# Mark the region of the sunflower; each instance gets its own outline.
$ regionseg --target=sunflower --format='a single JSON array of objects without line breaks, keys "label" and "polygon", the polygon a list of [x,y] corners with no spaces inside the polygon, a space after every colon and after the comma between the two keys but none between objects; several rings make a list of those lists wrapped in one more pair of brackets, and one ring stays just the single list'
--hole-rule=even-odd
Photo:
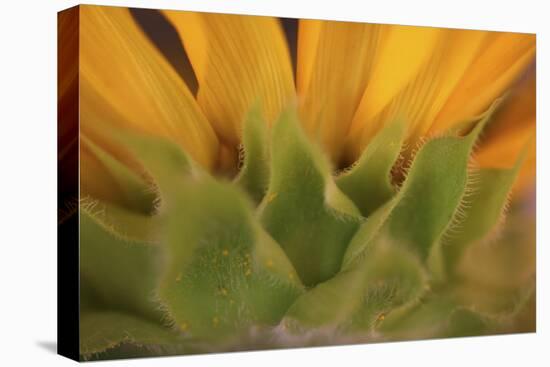
[{"label": "sunflower", "polygon": [[[123,345],[164,347],[147,351],[155,354],[313,344],[481,334],[522,330],[525,305],[533,302],[533,254],[516,243],[533,239],[520,224],[534,220],[528,207],[534,187],[535,153],[535,35],[526,34],[318,20],[293,20],[268,17],[173,11],[155,11],[99,6],[79,6],[79,69],[60,81],[61,110],[72,107],[78,92],[80,133],[81,227],[82,234],[81,279],[95,300],[81,320],[81,354],[87,358]],[[518,276],[502,275],[502,265],[519,254],[525,259]],[[515,243],[498,252],[501,259],[481,244],[488,239]],[[127,255],[119,243],[156,243]],[[480,259],[494,262],[493,271],[475,273]],[[272,335],[264,345],[250,336],[252,329]],[[504,226],[505,208],[512,205],[511,218]],[[60,34],[67,34],[72,22],[61,23]],[[502,277],[515,280],[514,286],[502,287]],[[512,188],[519,199],[509,202]],[[105,332],[107,344],[98,339]]]}]

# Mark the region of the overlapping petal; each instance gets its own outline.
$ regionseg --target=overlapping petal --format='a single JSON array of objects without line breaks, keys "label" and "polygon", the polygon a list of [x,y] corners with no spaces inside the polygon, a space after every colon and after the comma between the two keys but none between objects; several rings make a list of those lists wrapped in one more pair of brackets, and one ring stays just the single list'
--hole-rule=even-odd
[{"label": "overlapping petal", "polygon": [[424,136],[443,132],[455,125],[480,114],[497,98],[505,94],[533,60],[535,51],[535,39],[534,35],[509,33],[385,25],[380,30],[380,40],[376,48],[371,51],[370,62],[363,67],[372,70],[349,130],[346,142],[348,164],[356,158],[382,126],[398,118],[407,120],[409,141],[413,143]]},{"label": "overlapping petal", "polygon": [[[434,51],[441,43],[444,31],[436,28],[399,26],[395,25],[385,25],[383,28],[384,38],[372,56],[376,60],[372,76],[362,96],[360,105],[355,113],[349,135],[353,137],[362,137],[366,135],[369,140],[388,119],[389,115],[381,121],[377,121],[377,117],[390,107],[396,112],[388,115],[402,114],[402,110],[412,106],[416,98],[421,99],[417,95],[429,82],[430,74],[425,72],[426,65],[433,59]],[[415,85],[417,87],[406,89],[411,85]]]},{"label": "overlapping petal", "polygon": [[320,142],[332,159],[337,162],[340,158],[347,131],[371,73],[374,62],[373,58],[381,37],[381,26],[373,24],[312,20],[301,20],[299,25],[298,44],[297,90],[300,101],[300,115],[306,131]]},{"label": "overlapping petal", "polygon": [[281,26],[277,19],[266,17],[172,11],[162,11],[178,31],[196,75],[199,86],[197,97],[198,103],[224,143],[233,148],[239,144],[242,132],[242,125],[244,118],[254,103],[260,102],[267,122],[272,123],[278,116],[283,108],[295,99],[295,92],[292,68],[288,49]]},{"label": "overlapping petal", "polygon": [[[285,107],[295,102],[297,95],[301,120],[310,136],[321,143],[325,151],[337,165],[353,163],[381,128],[395,119],[407,120],[407,138],[411,146],[425,136],[443,133],[452,127],[481,113],[497,98],[505,94],[525,72],[535,56],[535,35],[524,34],[311,20],[299,21],[295,88],[289,50],[279,21],[275,18],[175,11],[162,12],[178,33],[198,81],[199,89],[195,99],[170,64],[147,38],[127,9],[83,6],[81,12],[81,111],[83,131],[94,140],[93,128],[108,123],[131,128],[141,132],[169,137],[177,142],[197,161],[218,171],[235,173],[237,148],[242,140],[242,124],[251,107],[259,101],[264,119],[270,125]],[[484,142],[478,158],[483,166],[500,166],[503,143],[509,146],[506,154],[511,162],[534,133],[534,83],[526,83],[512,100],[520,96],[523,102],[511,102],[497,117],[503,121]],[[525,174],[533,177],[534,147],[528,156]],[[124,155],[111,145],[106,148],[123,161]],[[101,167],[91,162],[90,167]]]},{"label": "overlapping petal", "polygon": [[455,123],[467,119],[480,113],[494,100],[504,94],[521,76],[535,57],[535,35],[529,34],[488,32],[486,40],[450,96],[434,122],[431,131],[441,131]]},{"label": "overlapping petal", "polygon": [[81,128],[85,131],[90,131],[102,124],[110,124],[122,128],[128,128],[144,133],[166,137],[178,143],[197,161],[207,167],[213,167],[218,153],[218,142],[213,130],[183,81],[136,24],[128,9],[91,6],[80,6],[80,92]]}]

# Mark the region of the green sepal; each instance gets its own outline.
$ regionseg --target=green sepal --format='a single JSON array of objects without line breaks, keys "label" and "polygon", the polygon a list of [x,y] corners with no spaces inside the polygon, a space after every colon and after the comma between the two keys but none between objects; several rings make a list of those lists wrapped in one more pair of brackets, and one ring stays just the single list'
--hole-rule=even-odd
[{"label": "green sepal", "polygon": [[372,212],[390,199],[397,191],[391,181],[391,170],[400,154],[407,126],[403,120],[397,119],[382,129],[372,140],[361,155],[359,159],[350,170],[337,177],[336,182],[338,186],[355,204],[361,212],[363,216],[368,217]]},{"label": "green sepal", "polygon": [[299,298],[289,310],[285,318],[285,323],[289,328],[297,331],[312,328],[330,327],[344,329],[354,332],[371,330],[378,319],[395,307],[411,302],[419,298],[427,287],[428,279],[420,261],[406,249],[384,241],[380,241],[370,250],[368,255],[363,257],[352,266],[341,272],[331,279],[318,285]]},{"label": "green sepal", "polygon": [[399,246],[381,241],[367,256],[364,261],[364,265],[367,283],[361,305],[350,321],[348,328],[354,331],[371,331],[382,318],[393,309],[418,300],[429,288],[429,276],[417,257],[406,249]]},{"label": "green sepal", "polygon": [[470,309],[459,307],[454,310],[450,315],[450,319],[446,327],[441,336],[442,337],[456,337],[481,336],[490,333],[495,326],[495,321],[482,314]]},{"label": "green sepal", "polygon": [[271,146],[271,177],[268,191],[259,209],[263,226],[282,247],[294,265],[303,283],[307,286],[312,286],[333,277],[340,268],[343,254],[351,238],[358,227],[361,220],[360,213],[351,200],[340,191],[332,179],[330,165],[318,148],[311,143],[301,130],[295,111],[285,111],[273,128]]},{"label": "green sepal", "polygon": [[510,211],[506,219],[506,225],[501,228],[501,232],[490,241],[477,241],[467,248],[456,269],[455,276],[447,281],[453,285],[449,290],[456,301],[467,306],[488,314],[508,318],[518,312],[535,291],[536,283],[536,226],[534,214],[529,206],[525,207],[515,206]]},{"label": "green sepal", "polygon": [[154,291],[156,287],[157,264],[159,252],[159,247],[130,241],[126,241],[117,237],[107,230],[93,217],[85,211],[80,212],[80,272],[81,282],[85,281],[97,299],[96,302],[109,308],[132,314],[139,315],[152,320],[160,320],[162,316],[154,299]]},{"label": "green sepal", "polygon": [[[142,349],[150,351],[152,355],[163,355],[175,351],[184,352],[185,339],[175,331],[154,322],[128,314],[115,311],[88,310],[80,313],[80,355],[83,360],[94,359],[124,344],[131,344]],[[125,355],[126,358],[135,357],[135,354]]]},{"label": "green sepal", "polygon": [[118,187],[121,195],[120,202],[130,209],[144,213],[150,213],[155,199],[155,195],[150,186],[145,180],[125,165],[84,135],[81,135],[81,140],[91,151],[112,176]]},{"label": "green sepal", "polygon": [[422,259],[427,259],[432,247],[440,238],[452,222],[466,188],[468,177],[468,164],[474,139],[470,135],[465,138],[445,137],[435,139],[426,143],[418,153],[413,163],[408,176],[400,191],[399,201],[392,211],[391,215],[384,228],[396,241],[402,243],[417,252]]},{"label": "green sepal", "polygon": [[170,320],[182,331],[188,333],[195,338],[211,340],[237,336],[253,327],[271,327],[277,324],[292,302],[303,292],[303,288],[292,265],[280,247],[258,224],[251,205],[242,192],[233,185],[206,179],[183,181],[177,196],[172,197],[172,204],[165,214],[166,223],[164,242],[167,252],[164,274],[157,291]]},{"label": "green sepal", "polygon": [[342,271],[349,269],[354,264],[361,261],[373,246],[374,241],[382,236],[381,232],[384,225],[388,220],[395,206],[398,202],[397,198],[387,202],[373,212],[359,228],[353,237],[344,255],[342,266]]},{"label": "green sepal", "polygon": [[104,230],[124,241],[147,243],[158,243],[159,238],[160,224],[158,216],[144,214],[137,212],[128,210],[122,207],[109,203],[89,198],[82,198],[80,204],[80,209],[95,219],[96,223],[102,226]]},{"label": "green sepal", "polygon": [[454,274],[462,256],[467,247],[476,241],[480,241],[489,236],[491,232],[498,230],[498,226],[504,216],[505,209],[513,184],[524,159],[520,159],[516,165],[510,169],[482,169],[475,175],[475,183],[470,194],[467,198],[469,204],[465,207],[462,219],[459,224],[459,231],[450,236],[448,240],[441,244],[441,249],[444,260],[446,276]]},{"label": "green sepal", "polygon": [[234,181],[246,191],[256,204],[260,202],[266,193],[269,184],[270,170],[270,165],[269,156],[270,152],[269,145],[269,130],[266,122],[263,118],[260,106],[256,105],[251,110],[244,121],[242,138],[244,155],[241,170]]},{"label": "green sepal", "polygon": [[190,176],[195,177],[200,177],[208,175],[182,148],[175,143],[160,137],[143,135],[120,130],[114,130],[110,132],[110,136],[132,153],[142,165],[144,169],[151,177],[156,186],[157,196],[160,200],[161,206],[171,203],[170,197],[179,191],[180,182]]},{"label": "green sepal", "polygon": [[[179,182],[189,176],[198,177],[207,175],[178,145],[163,138],[132,133],[122,130],[112,129],[104,134],[123,146],[133,155],[151,177],[152,183],[148,190],[163,204],[170,203],[169,196],[178,191]],[[149,243],[158,243],[160,226],[158,214],[160,208],[158,204],[155,211],[150,210],[147,214],[128,210],[122,207],[108,203],[98,201],[93,198],[87,197],[81,201],[81,208],[94,217],[95,221],[113,235],[125,241],[133,241]],[[129,170],[123,166],[126,171]]]},{"label": "green sepal", "polygon": [[494,321],[480,313],[457,304],[447,297],[434,294],[420,301],[408,304],[389,313],[384,319],[379,322],[376,330],[382,339],[395,340],[438,338],[483,335],[491,331],[494,327]]},{"label": "green sepal", "polygon": [[452,224],[462,204],[463,197],[467,188],[469,175],[468,168],[472,149],[480,133],[490,118],[493,111],[492,107],[465,137],[448,136],[435,138],[425,143],[415,156],[406,178],[398,193],[370,216],[354,238],[344,256],[344,269],[367,250],[371,242],[380,236],[390,238],[395,242],[407,247],[418,255],[422,261],[427,261],[433,247],[440,242],[441,238]]}]

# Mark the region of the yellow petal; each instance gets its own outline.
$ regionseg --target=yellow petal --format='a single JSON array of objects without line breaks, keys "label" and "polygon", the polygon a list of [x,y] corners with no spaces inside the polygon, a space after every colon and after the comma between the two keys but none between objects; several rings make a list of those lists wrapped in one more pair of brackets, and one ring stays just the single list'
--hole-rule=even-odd
[{"label": "yellow petal", "polygon": [[[180,144],[195,160],[207,167],[212,167],[218,154],[218,142],[213,130],[184,83],[172,67],[138,27],[127,8],[91,6],[80,6],[80,36],[81,125],[85,130],[98,121],[116,124],[120,127],[130,128],[143,133],[153,134],[169,138]],[[91,118],[92,114],[96,116],[95,120]]]},{"label": "yellow petal", "polygon": [[297,66],[298,94],[300,101],[300,115],[306,130],[309,134],[318,138],[328,154],[337,162],[340,158],[345,137],[370,75],[376,48],[380,37],[380,25],[331,21],[313,21],[300,21],[298,41],[298,55]]},{"label": "yellow petal", "polygon": [[310,79],[311,74],[316,57],[317,48],[322,26],[326,21],[321,20],[299,19],[297,50],[297,62],[296,83],[298,95],[305,95],[307,91],[307,87]]},{"label": "yellow petal", "polygon": [[534,121],[536,117],[536,69],[534,63],[530,65],[525,74],[521,79],[510,91],[502,106],[496,114],[484,134],[483,143],[490,143],[493,141],[501,139],[503,135],[514,133],[516,129],[522,129],[526,121]]},{"label": "yellow petal", "polygon": [[[438,40],[433,46],[432,53],[427,61],[419,70],[415,77],[409,82],[405,88],[394,97],[391,102],[374,120],[374,127],[384,125],[397,118],[405,119],[408,123],[408,140],[413,143],[425,136],[435,117],[439,112],[457,84],[463,76],[465,71],[480,51],[487,37],[489,32],[479,31],[440,29]],[[365,129],[363,139],[368,140],[371,136],[372,129]]]},{"label": "yellow petal", "polygon": [[502,95],[517,79],[534,58],[535,52],[535,36],[528,34],[500,33],[492,33],[488,42],[484,45],[484,49],[471,64],[436,118],[430,130],[436,133],[443,131],[455,124],[479,114],[485,109],[497,98]]},{"label": "yellow petal", "polygon": [[521,190],[534,182],[536,161],[536,142],[534,138],[536,127],[536,74],[534,65],[523,80],[511,92],[501,109],[497,113],[484,136],[476,158],[481,167],[507,168],[513,166],[523,149],[527,149],[527,154],[516,184],[516,188]]},{"label": "yellow petal", "polygon": [[506,133],[482,147],[476,157],[477,161],[481,167],[504,168],[511,168],[523,150],[526,149],[526,157],[521,168],[514,186],[514,191],[520,191],[532,185],[535,181],[536,161],[536,143],[534,138],[535,132],[535,119],[518,121],[518,127],[515,131]]},{"label": "yellow petal", "polygon": [[372,72],[372,77],[367,86],[353,120],[349,135],[363,134],[372,135],[381,127],[371,123],[373,119],[387,107],[398,93],[404,90],[411,81],[418,75],[422,68],[429,62],[435,48],[442,36],[442,30],[437,28],[388,25],[383,30],[384,36],[376,56],[376,60]]},{"label": "yellow petal", "polygon": [[464,75],[466,71],[485,44],[490,33],[485,31],[459,30],[452,29],[444,31],[444,37],[438,48],[434,51],[437,55],[432,56],[439,59],[437,67],[430,71],[436,76],[432,85],[433,92],[424,104],[424,110],[418,114],[416,120],[412,121],[413,126],[410,132],[410,138],[413,142],[425,135],[432,125],[435,118],[449,98],[451,94]]},{"label": "yellow petal", "polygon": [[[372,109],[369,115],[364,103],[374,105],[378,97],[376,93],[368,94],[372,85],[370,81],[350,132],[348,148],[351,160],[357,156],[381,126],[396,118],[405,118],[409,123],[408,140],[413,143],[425,135],[441,133],[455,124],[480,114],[499,96],[503,93],[525,68],[534,53],[534,43],[523,35],[478,31],[439,29],[435,39],[430,42],[431,53],[417,69],[400,90],[378,109]],[[410,68],[402,61],[409,59],[401,57],[401,64],[396,60],[392,67],[395,70]],[[497,63],[494,59],[498,55],[508,61],[508,64],[491,67]],[[391,70],[387,70],[387,79],[391,81]],[[415,31],[415,27],[407,31]],[[515,51],[509,52],[510,47]]]},{"label": "yellow petal", "polygon": [[513,166],[520,153],[535,131],[535,119],[517,120],[517,128],[500,135],[498,138],[484,144],[476,156],[477,161],[481,167],[504,168],[509,168]]},{"label": "yellow petal", "polygon": [[295,93],[292,68],[289,52],[281,26],[277,19],[266,17],[186,12],[180,11],[162,11],[179,33],[197,78],[199,86],[197,101],[223,141],[228,145],[237,145],[240,141],[242,121],[252,104],[259,101],[263,109],[264,116],[269,123],[273,122],[285,106],[295,98]]}]

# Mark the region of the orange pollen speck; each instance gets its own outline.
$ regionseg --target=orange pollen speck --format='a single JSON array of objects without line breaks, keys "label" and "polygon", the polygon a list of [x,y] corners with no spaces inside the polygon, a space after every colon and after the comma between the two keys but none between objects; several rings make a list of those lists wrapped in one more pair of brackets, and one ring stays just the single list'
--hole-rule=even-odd
[{"label": "orange pollen speck", "polygon": [[275,193],[271,193],[267,198],[267,203],[271,203],[278,195],[278,194],[274,192]]}]

